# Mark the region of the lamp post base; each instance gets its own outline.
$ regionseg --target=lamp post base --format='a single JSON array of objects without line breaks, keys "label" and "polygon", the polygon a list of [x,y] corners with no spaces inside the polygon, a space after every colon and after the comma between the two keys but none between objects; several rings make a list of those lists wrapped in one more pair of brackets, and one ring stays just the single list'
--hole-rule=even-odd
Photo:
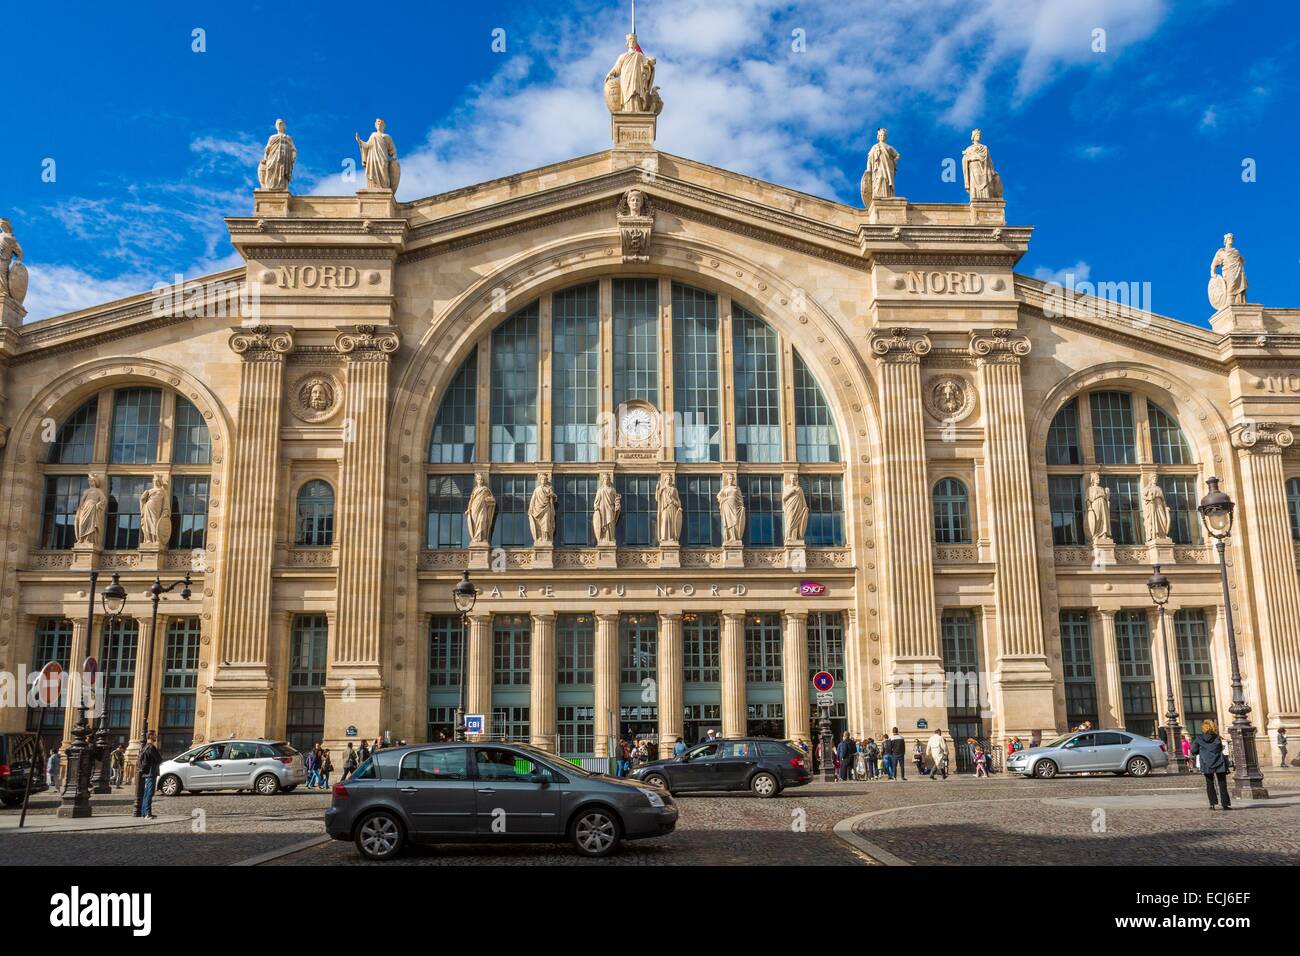
[{"label": "lamp post base", "polygon": [[1254,727],[1244,718],[1237,718],[1230,727],[1231,748],[1234,765],[1232,788],[1233,796],[1240,798],[1267,799],[1269,795],[1258,761]]}]

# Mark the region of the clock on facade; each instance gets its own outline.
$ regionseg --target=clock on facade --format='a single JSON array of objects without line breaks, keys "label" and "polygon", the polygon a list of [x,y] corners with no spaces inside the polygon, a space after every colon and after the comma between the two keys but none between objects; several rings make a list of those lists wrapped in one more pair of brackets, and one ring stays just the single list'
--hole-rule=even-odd
[{"label": "clock on facade", "polygon": [[648,402],[634,400],[624,404],[619,419],[619,428],[620,444],[626,447],[649,448],[658,447],[660,432],[660,416],[658,410]]}]

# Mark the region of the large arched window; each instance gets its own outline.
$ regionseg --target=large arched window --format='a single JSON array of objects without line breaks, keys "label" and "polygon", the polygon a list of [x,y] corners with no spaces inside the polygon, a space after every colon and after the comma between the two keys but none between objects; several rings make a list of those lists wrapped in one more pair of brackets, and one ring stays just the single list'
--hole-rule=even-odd
[{"label": "large arched window", "polygon": [[1111,537],[1117,545],[1140,545],[1157,536],[1157,530],[1144,527],[1143,500],[1145,485],[1156,482],[1170,510],[1169,538],[1176,544],[1197,544],[1201,541],[1199,520],[1196,512],[1198,468],[1191,447],[1174,415],[1140,393],[1111,389],[1097,389],[1073,398],[1056,413],[1049,427],[1045,449],[1054,544],[1067,546],[1085,544],[1084,506],[1091,473],[1098,473],[1101,486],[1110,492]]},{"label": "large arched window", "polygon": [[1286,494],[1290,523],[1291,536],[1295,541],[1300,542],[1300,477],[1292,477],[1286,481]]},{"label": "large arched window", "polygon": [[333,544],[335,501],[334,491],[328,483],[322,480],[311,480],[302,486],[297,494],[295,545],[305,547],[327,547]]},{"label": "large arched window", "polygon": [[205,548],[210,484],[211,443],[209,430],[204,417],[189,400],[170,390],[142,385],[103,389],[80,406],[61,423],[44,461],[40,548],[58,550],[71,549],[76,542],[75,516],[81,498],[90,486],[90,475],[96,475],[108,500],[102,539],[94,543],[109,550],[134,550],[141,544],[140,497],[160,475],[169,485],[170,538],[161,545],[171,549],[189,550]]},{"label": "large arched window", "polygon": [[935,484],[932,494],[932,500],[934,520],[934,541],[939,544],[966,544],[971,542],[971,534],[968,492],[965,484],[956,478],[943,478]]},{"label": "large arched window", "polygon": [[[554,547],[594,548],[590,507],[601,471],[612,469],[624,504],[616,536],[620,548],[658,547],[656,488],[662,463],[678,468],[676,480],[684,514],[681,547],[719,547],[722,540],[716,500],[724,472],[737,472],[749,515],[746,537],[751,548],[784,546],[780,498],[784,473],[798,474],[811,511],[804,539],[809,547],[842,547],[846,540],[841,440],[827,398],[803,358],[770,323],[725,294],[661,277],[602,278],[550,293],[519,309],[478,340],[437,400],[426,465],[426,547],[463,548],[467,543],[462,515],[473,483],[471,463],[491,464],[489,482],[497,503],[492,543],[502,547],[529,547],[533,542],[526,511],[539,471],[549,471],[558,500]],[[628,421],[642,424],[649,413],[652,434],[669,442],[666,448],[628,453],[647,436],[625,429]]]}]

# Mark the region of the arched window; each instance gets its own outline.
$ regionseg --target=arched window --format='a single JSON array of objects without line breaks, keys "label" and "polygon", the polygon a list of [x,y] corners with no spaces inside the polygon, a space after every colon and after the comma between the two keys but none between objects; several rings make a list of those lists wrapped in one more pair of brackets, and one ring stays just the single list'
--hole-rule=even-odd
[{"label": "arched window", "polygon": [[430,463],[467,463],[476,461],[477,362],[477,347],[471,352],[448,386],[433,425],[430,440],[428,459]]},{"label": "arched window", "polygon": [[964,483],[954,478],[944,478],[935,484],[932,495],[934,519],[934,541],[939,544],[970,544],[971,538],[968,492]]},{"label": "arched window", "polygon": [[738,461],[775,462],[783,460],[780,416],[780,357],[776,332],[765,322],[738,306],[733,306],[733,320],[736,435],[736,452]]},{"label": "arched window", "polygon": [[1290,523],[1291,536],[1295,541],[1300,542],[1300,477],[1292,477],[1286,481],[1286,494]]},{"label": "arched window", "polygon": [[819,385],[797,351],[793,355],[793,370],[794,376],[796,461],[809,463],[840,462],[838,434],[829,406]]},{"label": "arched window", "polygon": [[538,459],[538,383],[539,375],[538,306],[534,303],[517,313],[495,329],[491,335],[490,430],[491,460],[495,462],[532,462]]},{"label": "arched window", "polygon": [[[204,416],[190,400],[166,388],[131,385],[102,389],[71,413],[59,426],[44,464],[40,549],[70,550],[76,542],[75,515],[82,496],[89,489],[92,474],[107,499],[103,536],[96,544],[108,550],[135,550],[141,545],[140,496],[153,486],[155,476],[161,475],[169,487],[170,538],[160,545],[171,550],[203,550],[206,545],[212,438]],[[107,418],[108,428],[98,427]]]},{"label": "arched window", "polygon": [[[1117,545],[1142,545],[1157,531],[1144,527],[1143,510],[1144,482],[1156,481],[1170,510],[1169,538],[1176,544],[1199,544],[1200,524],[1196,511],[1198,470],[1191,447],[1174,416],[1140,393],[1101,388],[1070,400],[1056,413],[1048,430],[1045,452],[1054,544],[1073,547],[1087,543],[1083,515],[1090,474],[1100,473],[1100,484],[1110,492],[1110,536]],[[1134,423],[1145,420],[1148,427],[1141,431]]]},{"label": "arched window", "polygon": [[326,481],[312,480],[301,486],[297,496],[295,545],[306,547],[327,547],[333,545],[335,496],[332,488]]}]

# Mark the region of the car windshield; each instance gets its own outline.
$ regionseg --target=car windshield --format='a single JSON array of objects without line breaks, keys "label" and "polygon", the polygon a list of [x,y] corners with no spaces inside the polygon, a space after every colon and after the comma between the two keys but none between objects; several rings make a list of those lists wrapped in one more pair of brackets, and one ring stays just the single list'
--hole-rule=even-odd
[{"label": "car windshield", "polygon": [[1041,746],[1049,748],[1061,747],[1063,744],[1074,737],[1075,733],[1067,733],[1051,741],[1041,745]]},{"label": "car windshield", "polygon": [[541,758],[540,762],[553,768],[567,773],[571,772],[579,776],[588,777],[600,776],[600,774],[593,772],[554,754],[536,749],[528,745],[512,745],[522,751]]}]

